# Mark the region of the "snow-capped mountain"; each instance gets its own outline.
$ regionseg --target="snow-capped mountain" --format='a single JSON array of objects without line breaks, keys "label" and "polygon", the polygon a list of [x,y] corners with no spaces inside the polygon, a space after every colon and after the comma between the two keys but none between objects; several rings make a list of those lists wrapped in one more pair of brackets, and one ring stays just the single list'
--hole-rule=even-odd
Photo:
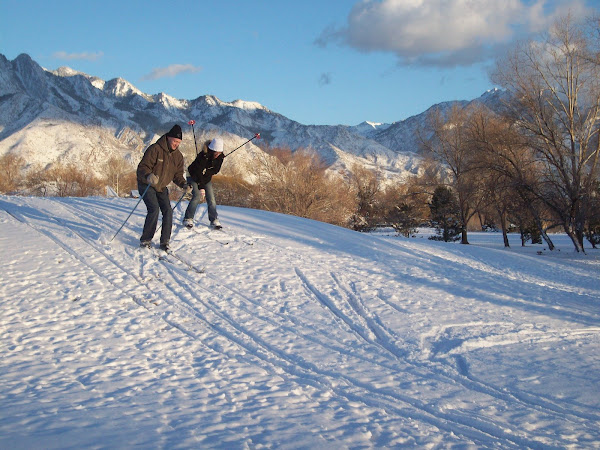
[{"label": "snow-capped mountain", "polygon": [[[195,155],[195,146],[191,128],[186,125],[190,119],[196,120],[195,131],[198,145],[216,135],[223,137],[226,149],[233,149],[257,133],[261,133],[261,140],[252,142],[236,155],[236,166],[250,163],[253,153],[261,151],[260,147],[282,147],[292,149],[309,148],[317,152],[332,170],[346,169],[357,164],[379,169],[387,178],[396,179],[417,171],[420,160],[416,130],[424,124],[426,112],[392,124],[378,124],[366,122],[356,126],[326,126],[304,125],[289,119],[255,102],[239,100],[227,103],[210,94],[191,100],[176,99],[165,93],[147,95],[126,80],[118,78],[107,81],[64,67],[51,71],[42,68],[25,53],[10,61],[0,54],[0,155],[11,151],[25,158],[28,163],[46,166],[55,162],[82,162],[93,167],[100,165],[112,156],[124,156],[136,165],[145,148],[177,122],[184,128],[184,141],[181,148],[188,160]],[[500,94],[487,92],[481,99],[493,97]],[[449,107],[454,101],[432,107]]]},{"label": "snow-capped mountain", "polygon": [[364,121],[358,125],[350,127],[354,132],[368,138],[375,136],[378,132],[382,131],[388,128],[391,124],[380,123],[376,123],[367,121]]}]

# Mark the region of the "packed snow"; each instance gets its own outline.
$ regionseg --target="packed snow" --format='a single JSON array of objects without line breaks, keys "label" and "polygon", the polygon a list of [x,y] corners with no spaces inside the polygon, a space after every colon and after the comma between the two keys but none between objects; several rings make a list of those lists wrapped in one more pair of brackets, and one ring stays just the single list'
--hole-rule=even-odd
[{"label": "packed snow", "polygon": [[142,202],[113,241],[113,236],[139,200],[112,198],[37,198],[0,196],[0,305],[0,448],[458,448],[600,448],[600,252],[592,249],[577,255],[565,235],[552,235],[558,250],[550,253],[543,244],[521,247],[518,235],[510,235],[512,247],[506,250],[498,233],[471,233],[471,246],[431,241],[420,235],[410,239],[383,234],[366,234],[291,216],[234,207],[219,207],[223,232],[208,229],[205,204],[199,208],[194,231],[180,227],[185,201],[176,208],[172,242],[177,258],[137,247],[146,209]]}]

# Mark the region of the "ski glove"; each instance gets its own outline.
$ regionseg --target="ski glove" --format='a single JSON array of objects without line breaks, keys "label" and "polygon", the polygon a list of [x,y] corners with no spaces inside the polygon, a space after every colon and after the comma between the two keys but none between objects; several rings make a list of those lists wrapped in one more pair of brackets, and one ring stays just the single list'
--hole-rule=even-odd
[{"label": "ski glove", "polygon": [[147,182],[148,184],[153,186],[157,184],[159,180],[159,179],[155,174],[151,173],[147,176]]},{"label": "ski glove", "polygon": [[186,195],[191,194],[193,189],[192,185],[191,184],[187,184],[185,187],[185,191],[184,191]]}]

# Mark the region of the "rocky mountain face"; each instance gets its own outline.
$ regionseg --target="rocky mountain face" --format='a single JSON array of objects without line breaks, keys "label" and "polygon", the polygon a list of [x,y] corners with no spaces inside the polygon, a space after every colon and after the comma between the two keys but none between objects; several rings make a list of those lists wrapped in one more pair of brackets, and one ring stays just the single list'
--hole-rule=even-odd
[{"label": "rocky mountain face", "polygon": [[[332,170],[345,170],[356,164],[378,169],[387,179],[400,179],[418,170],[419,163],[417,130],[424,128],[427,112],[390,124],[374,124],[366,122],[356,126],[326,126],[304,125],[289,119],[257,103],[238,100],[228,103],[209,95],[190,100],[180,100],[163,93],[152,95],[145,94],[127,81],[120,78],[107,81],[63,67],[53,71],[44,70],[25,53],[10,61],[0,54],[0,156],[10,151],[24,157],[29,164],[44,167],[57,162],[83,164],[97,169],[112,156],[126,157],[135,167],[146,147],[178,122],[184,130],[184,141],[181,148],[190,163],[196,152],[192,128],[187,124],[190,119],[196,120],[195,133],[197,145],[217,135],[223,137],[227,153],[259,132],[262,139],[253,141],[236,154],[235,163],[239,173],[244,173],[244,166],[251,163],[255,155],[266,148],[313,149]],[[501,92],[491,91],[474,101],[483,102],[492,108],[500,102]],[[447,109],[457,102],[447,102],[431,107]]]}]

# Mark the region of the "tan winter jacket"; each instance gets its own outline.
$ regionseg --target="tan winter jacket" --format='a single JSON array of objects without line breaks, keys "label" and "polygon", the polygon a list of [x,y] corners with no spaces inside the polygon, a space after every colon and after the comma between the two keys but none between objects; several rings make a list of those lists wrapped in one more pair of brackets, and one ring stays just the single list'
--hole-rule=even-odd
[{"label": "tan winter jacket", "polygon": [[182,188],[187,184],[184,174],[184,159],[182,153],[178,150],[169,151],[168,144],[166,135],[163,135],[157,142],[149,146],[145,152],[137,168],[137,180],[139,184],[148,185],[147,178],[150,173],[154,173],[159,179],[158,183],[154,187],[157,192],[162,192],[168,184],[172,181],[177,185]]}]

